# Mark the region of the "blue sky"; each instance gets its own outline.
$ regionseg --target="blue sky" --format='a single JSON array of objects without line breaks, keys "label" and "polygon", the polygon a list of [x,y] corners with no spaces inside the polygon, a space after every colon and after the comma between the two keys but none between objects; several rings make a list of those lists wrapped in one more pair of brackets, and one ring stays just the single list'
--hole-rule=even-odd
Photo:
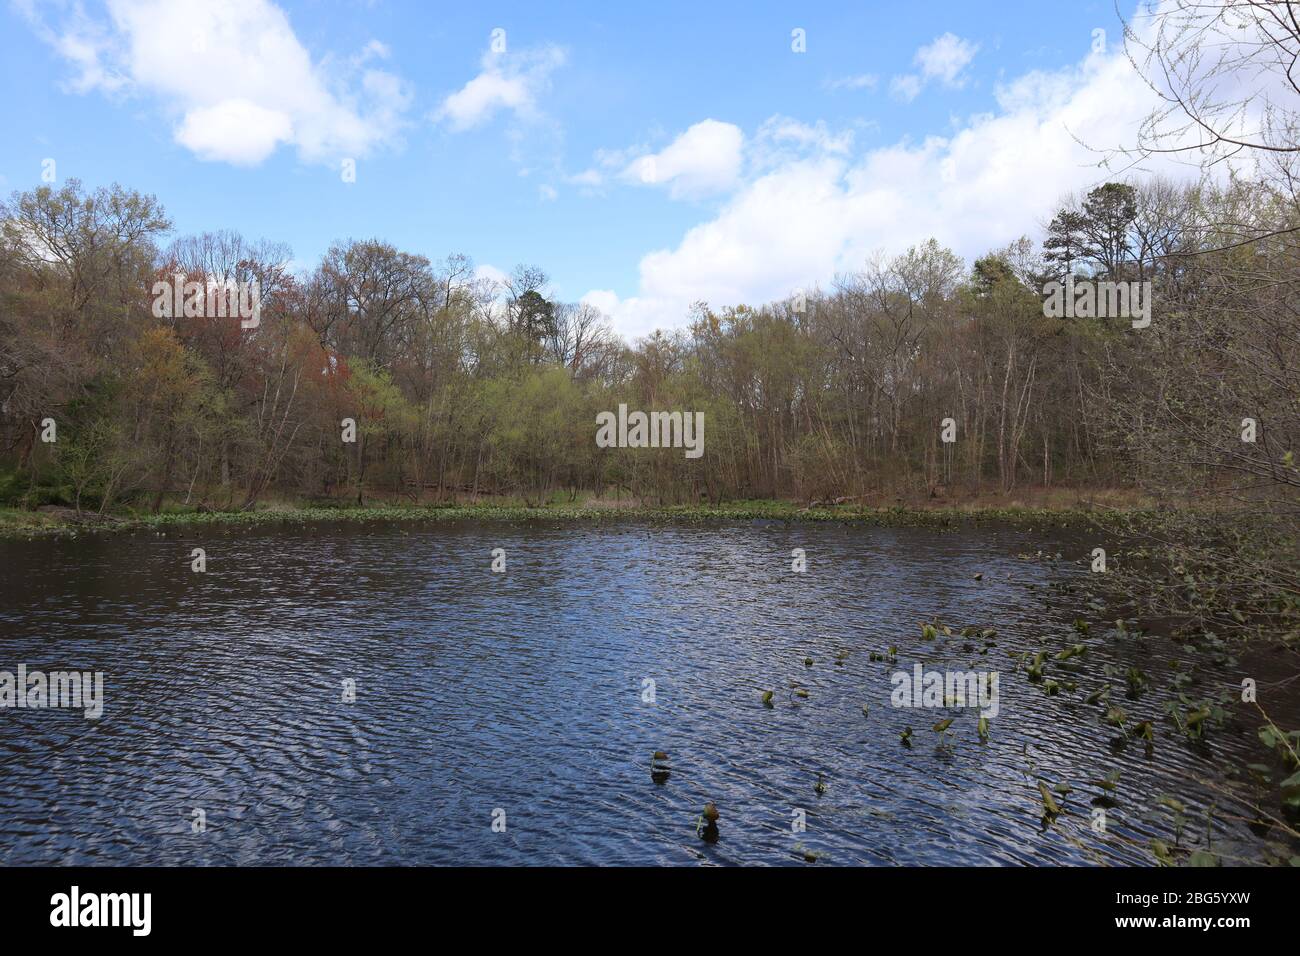
[{"label": "blue sky", "polygon": [[[290,244],[297,264],[308,268],[334,239],[378,237],[435,259],[461,251],[490,273],[527,261],[547,269],[558,297],[598,303],[626,335],[681,323],[690,300],[758,302],[830,280],[836,272],[933,235],[968,258],[1036,230],[1062,194],[1106,179],[1074,137],[1102,146],[1118,145],[1150,105],[1119,51],[1120,26],[1110,2],[748,3],[573,3],[281,2],[242,0],[217,6],[185,0],[111,0],[107,5],[22,1],[3,8],[0,33],[0,190],[39,186],[43,159],[55,159],[57,183],[76,176],[91,186],[117,182],[158,195],[181,234],[225,227]],[[803,29],[806,50],[795,52],[794,29]],[[356,163],[354,183],[341,174],[346,160]]]}]

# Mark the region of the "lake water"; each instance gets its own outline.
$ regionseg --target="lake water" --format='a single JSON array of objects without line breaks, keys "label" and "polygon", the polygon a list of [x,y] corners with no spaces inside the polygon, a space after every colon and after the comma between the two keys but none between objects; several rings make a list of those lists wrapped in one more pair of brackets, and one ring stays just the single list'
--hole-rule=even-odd
[{"label": "lake water", "polygon": [[[1183,845],[1203,844],[1211,787],[1244,763],[1266,761],[1249,712],[1195,744],[1162,719],[1173,663],[1196,674],[1195,694],[1239,687],[1243,665],[1217,669],[1169,639],[1107,636],[1104,614],[1065,589],[1089,577],[1083,560],[1096,542],[1042,529],[986,527],[950,530],[744,523],[665,526],[625,522],[600,524],[526,523],[329,524],[255,529],[208,528],[0,543],[0,669],[103,671],[105,703],[98,721],[66,709],[0,709],[0,862],[8,864],[804,864],[808,852],[832,864],[1151,864],[1150,839],[1174,840],[1172,813],[1154,802],[1167,793],[1187,805]],[[891,674],[916,665],[999,672],[999,712],[981,743],[974,713],[891,707]],[[1156,727],[1154,748],[1124,741],[1083,698],[1107,677],[1138,665],[1153,686],[1133,701],[1115,676],[1113,700]],[[1089,645],[1075,672],[1048,671],[1080,686],[1052,697],[1028,680],[1013,653],[1060,650],[1077,640]],[[1215,815],[1214,850],[1256,860],[1270,837]],[[1093,832],[1094,780],[1119,769],[1103,833]],[[1072,784],[1061,817],[1045,822],[1037,782]],[[701,840],[695,826],[707,800],[719,808],[719,841]],[[955,635],[923,641],[920,622],[938,617]],[[955,634],[967,625],[997,629],[996,644]],[[666,751],[671,776],[652,781],[651,754]],[[1275,720],[1299,723],[1294,699],[1269,710]],[[946,743],[930,727],[943,716],[956,716]],[[193,547],[206,549],[207,573],[190,571]],[[807,573],[790,571],[794,548],[806,550]],[[492,548],[505,549],[506,573],[491,572]],[[1070,628],[1079,615],[1093,623],[1086,637]],[[895,644],[896,663],[870,659]],[[1024,560],[1041,550],[1064,561]]]}]

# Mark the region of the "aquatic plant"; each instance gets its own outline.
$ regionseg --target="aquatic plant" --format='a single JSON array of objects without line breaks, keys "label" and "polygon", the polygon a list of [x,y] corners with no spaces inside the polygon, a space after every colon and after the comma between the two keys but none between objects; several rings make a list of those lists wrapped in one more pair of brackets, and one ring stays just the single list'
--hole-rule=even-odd
[{"label": "aquatic plant", "polygon": [[1130,696],[1137,697],[1149,684],[1149,680],[1145,674],[1137,667],[1129,667],[1125,674],[1125,679]]},{"label": "aquatic plant", "polygon": [[1027,669],[1028,679],[1032,682],[1036,683],[1043,680],[1046,652],[1041,650],[1033,658]]},{"label": "aquatic plant", "polygon": [[1261,742],[1277,755],[1286,769],[1294,772],[1279,784],[1281,801],[1286,810],[1292,813],[1300,813],[1300,731],[1283,732],[1271,719],[1257,702],[1256,706],[1267,723],[1258,729],[1258,736]]},{"label": "aquatic plant", "polygon": [[1118,785],[1121,772],[1117,769],[1111,771],[1103,778],[1090,781],[1092,785],[1097,786],[1108,792],[1114,791]]},{"label": "aquatic plant", "polygon": [[800,855],[804,862],[811,863],[815,863],[827,856],[827,854],[821,851],[814,851],[800,844],[795,844],[794,849]]},{"label": "aquatic plant", "polygon": [[705,805],[696,822],[696,835],[708,843],[712,844],[718,842],[719,836],[718,821],[720,817],[717,806],[710,800]]},{"label": "aquatic plant", "polygon": [[1110,685],[1105,685],[1089,694],[1085,699],[1085,703],[1092,705],[1108,700],[1111,690]]},{"label": "aquatic plant", "polygon": [[1053,796],[1051,791],[1044,782],[1040,781],[1037,784],[1040,795],[1041,802],[1044,810],[1044,816],[1048,818],[1056,818],[1062,811],[1062,809]]},{"label": "aquatic plant", "polygon": [[1163,841],[1157,838],[1151,838],[1149,845],[1155,858],[1160,865],[1165,866],[1175,866],[1176,864],[1169,846]]},{"label": "aquatic plant", "polygon": [[1128,718],[1126,713],[1122,707],[1116,706],[1109,706],[1103,719],[1108,725],[1117,727],[1123,730]]}]

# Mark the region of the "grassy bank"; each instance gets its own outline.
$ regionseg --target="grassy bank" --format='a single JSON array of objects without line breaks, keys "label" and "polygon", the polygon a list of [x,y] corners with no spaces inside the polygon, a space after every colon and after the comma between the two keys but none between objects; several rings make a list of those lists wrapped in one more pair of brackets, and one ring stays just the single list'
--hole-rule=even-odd
[{"label": "grassy bank", "polygon": [[[724,520],[764,520],[798,522],[845,522],[884,526],[935,526],[996,521],[1063,526],[1083,524],[1111,509],[1084,507],[1037,507],[981,501],[918,506],[813,505],[777,500],[751,500],[712,505],[659,506],[591,501],[530,507],[519,503],[491,503],[421,506],[324,507],[281,503],[253,511],[202,511],[175,509],[154,513],[128,511],[102,516],[59,507],[34,511],[0,507],[0,537],[26,537],[216,525],[258,525],[384,521],[450,521],[454,520],[610,522],[632,520],[679,523]],[[1142,513],[1141,508],[1126,508],[1127,514]]]}]

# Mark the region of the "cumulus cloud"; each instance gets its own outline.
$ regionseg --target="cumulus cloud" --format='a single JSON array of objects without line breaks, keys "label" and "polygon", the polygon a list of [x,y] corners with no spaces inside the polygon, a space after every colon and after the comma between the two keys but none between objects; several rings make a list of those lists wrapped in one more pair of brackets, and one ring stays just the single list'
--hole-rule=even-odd
[{"label": "cumulus cloud", "polygon": [[847,155],[852,143],[852,131],[834,132],[822,121],[810,125],[778,114],[765,121],[750,140],[737,125],[708,118],[691,126],[676,137],[667,147],[655,153],[642,146],[624,150],[599,150],[595,155],[597,166],[567,178],[570,183],[595,191],[610,182],[666,187],[672,199],[697,199],[731,192],[757,172],[813,150]]},{"label": "cumulus cloud", "polygon": [[386,57],[387,49],[374,40],[349,62],[327,70],[325,60],[314,61],[295,33],[284,11],[268,0],[235,0],[217,5],[198,0],[108,0],[108,21],[95,21],[78,5],[54,13],[64,18],[51,23],[35,5],[19,7],[38,34],[78,70],[68,88],[81,93],[97,90],[116,96],[153,98],[172,122],[176,141],[203,159],[242,164],[259,164],[282,144],[295,146],[303,158],[314,162],[361,156],[396,136],[410,98],[398,76],[362,65],[369,59]]},{"label": "cumulus cloud", "polygon": [[745,137],[739,126],[708,118],[693,125],[680,134],[667,146],[656,152],[644,145],[615,150],[603,149],[595,152],[596,165],[577,174],[568,176],[567,181],[589,192],[599,192],[610,183],[666,187],[672,199],[697,199],[729,191],[740,183],[745,152]]},{"label": "cumulus cloud", "polygon": [[635,158],[623,170],[621,176],[626,181],[644,185],[668,186],[672,198],[697,198],[729,190],[738,182],[743,158],[744,136],[739,126],[711,119],[707,119],[691,126],[661,151]]},{"label": "cumulus cloud", "polygon": [[581,297],[581,302],[591,305],[607,315],[611,314],[619,308],[620,302],[618,295],[612,290],[591,290]]},{"label": "cumulus cloud", "polygon": [[834,131],[823,121],[809,124],[781,115],[774,115],[761,125],[750,148],[749,159],[751,169],[756,172],[790,160],[811,151],[827,154],[846,155],[850,153],[853,141],[853,131]]},{"label": "cumulus cloud", "polygon": [[541,116],[537,98],[549,87],[550,74],[565,63],[566,53],[558,47],[548,46],[540,49],[514,52],[495,52],[490,50],[482,57],[480,72],[460,89],[445,98],[434,116],[435,120],[444,122],[454,131],[465,131],[486,122],[501,111],[509,112],[518,120],[535,120]]},{"label": "cumulus cloud", "polygon": [[195,108],[186,113],[174,134],[177,141],[203,159],[229,162],[234,164],[251,165],[261,162],[282,142],[288,141],[293,135],[292,121],[287,113],[263,107],[246,99],[226,99],[212,106]]},{"label": "cumulus cloud", "polygon": [[937,81],[947,88],[959,88],[965,85],[964,70],[973,59],[979,48],[977,44],[947,32],[937,38],[931,43],[918,49],[912,62],[921,69],[919,74],[906,74],[894,76],[891,80],[891,95],[908,103],[917,97],[929,81]]},{"label": "cumulus cloud", "polygon": [[[969,260],[1034,231],[1049,218],[1065,192],[1093,187],[1108,175],[1094,165],[1098,157],[1079,142],[1108,146],[1128,140],[1154,103],[1154,94],[1134,81],[1133,69],[1122,55],[1093,54],[1079,64],[1056,72],[1032,72],[996,90],[996,109],[970,118],[955,132],[918,141],[906,140],[857,154],[846,151],[844,141],[812,126],[793,136],[791,121],[774,117],[764,127],[786,131],[786,142],[804,144],[805,149],[750,168],[750,174],[714,217],[689,229],[675,247],[651,251],[640,260],[638,293],[621,299],[607,289],[588,293],[624,335],[642,335],[655,328],[682,327],[691,304],[702,299],[716,306],[772,301],[832,280],[836,273],[859,268],[874,250],[898,253],[933,236]],[[1188,172],[1172,161],[1156,169],[1177,176]]]}]

